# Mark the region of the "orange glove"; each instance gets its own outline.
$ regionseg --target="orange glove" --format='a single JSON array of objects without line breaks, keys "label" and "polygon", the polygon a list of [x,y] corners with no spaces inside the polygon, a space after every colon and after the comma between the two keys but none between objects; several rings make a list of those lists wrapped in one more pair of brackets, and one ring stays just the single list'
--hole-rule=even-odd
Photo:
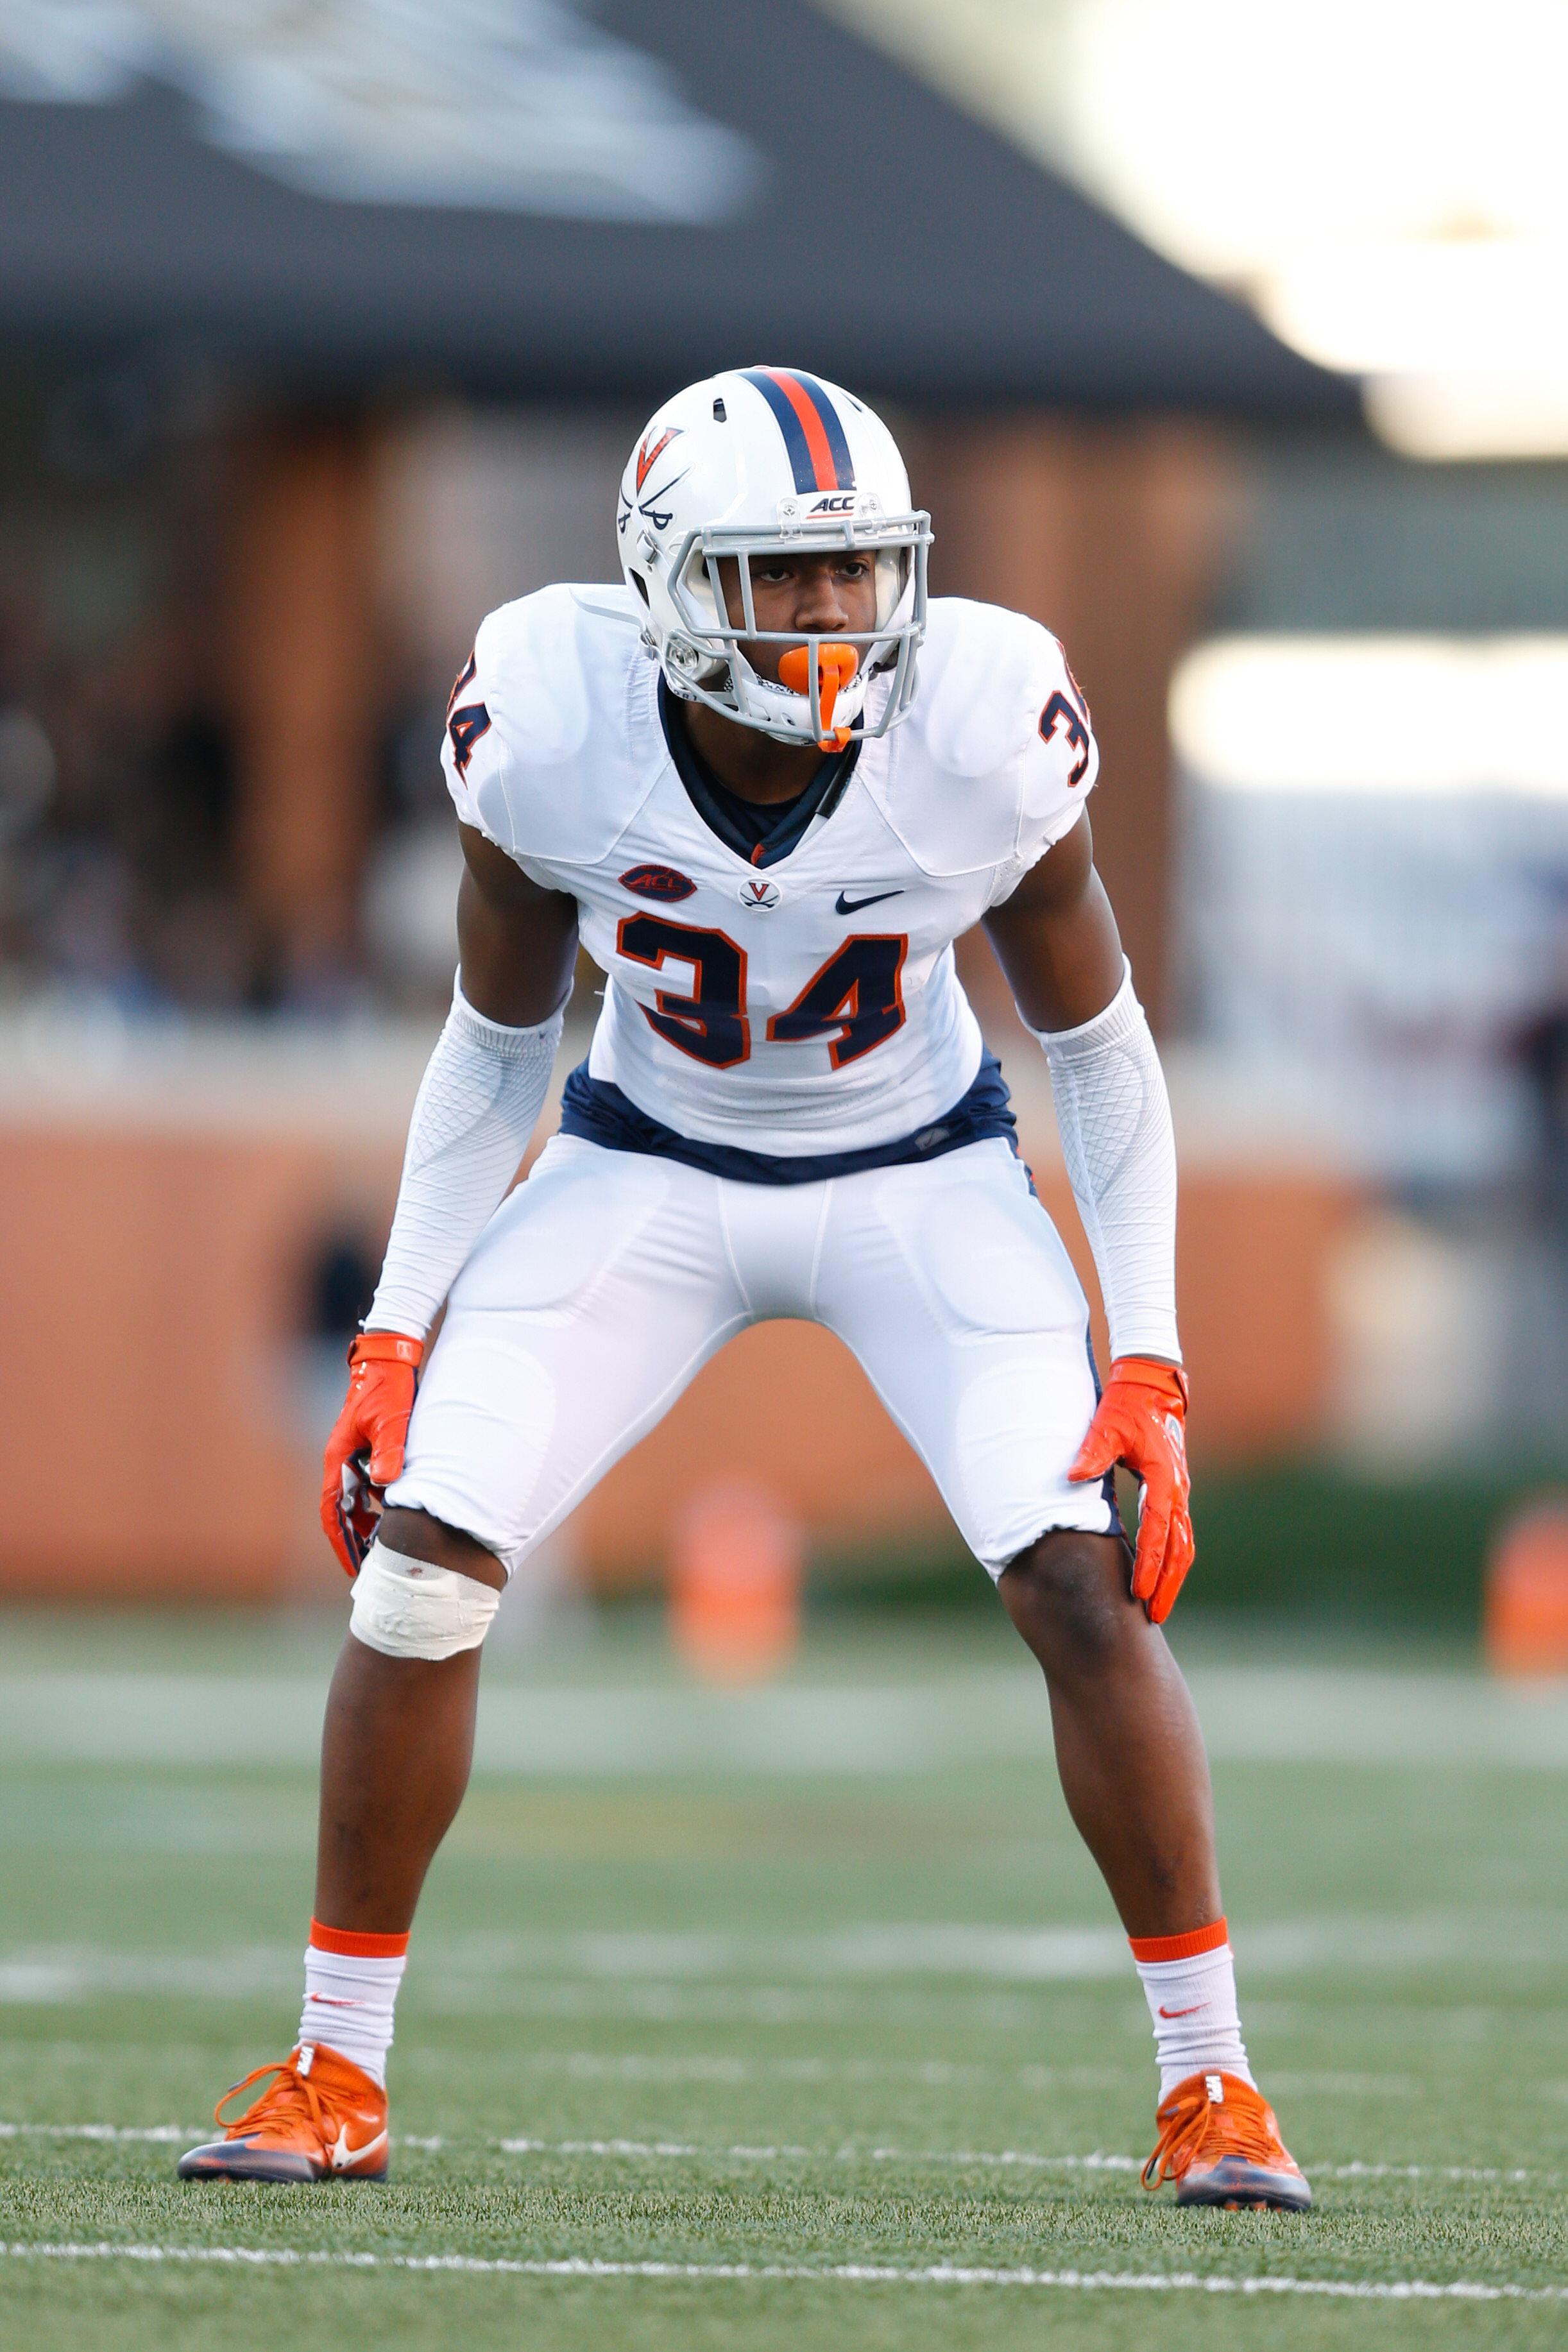
[{"label": "orange glove", "polygon": [[416,1374],[423,1355],[424,1341],[392,1331],[360,1332],[348,1353],[351,1376],[346,1401],[326,1447],[321,1500],[321,1524],[347,1575],[354,1578],[374,1537],[380,1507],[374,1493],[401,1476],[406,1430],[416,1394]]},{"label": "orange glove", "polygon": [[1117,1360],[1089,1431],[1068,1475],[1075,1481],[1101,1477],[1120,1461],[1142,1481],[1142,1490],[1131,1593],[1144,1603],[1149,1620],[1157,1625],[1168,1618],[1194,1556],[1184,1427],[1189,1394],[1185,1375],[1179,1368],[1136,1357]]}]

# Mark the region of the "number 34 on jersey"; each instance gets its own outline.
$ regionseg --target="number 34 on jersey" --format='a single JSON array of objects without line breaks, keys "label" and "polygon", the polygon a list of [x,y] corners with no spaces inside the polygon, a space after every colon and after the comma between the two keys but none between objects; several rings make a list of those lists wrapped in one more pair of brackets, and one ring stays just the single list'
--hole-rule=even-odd
[{"label": "number 34 on jersey", "polygon": [[[687,964],[693,974],[689,993],[662,989],[643,1013],[658,1035],[712,1068],[731,1068],[747,1060],[752,1051],[746,950],[721,930],[701,929],[653,914],[637,913],[622,919],[616,936],[619,955],[662,972],[668,960]],[[848,938],[811,978],[793,1004],[766,1017],[766,1037],[774,1042],[827,1041],[831,1067],[837,1069],[870,1052],[897,1032],[906,1019],[900,981],[909,944],[905,935],[860,935]]]},{"label": "number 34 on jersey", "polygon": [[750,861],[710,824],[681,778],[634,600],[620,589],[556,587],[502,608],[485,620],[453,699],[443,758],[456,810],[542,887],[575,898],[583,944],[608,979],[587,1066],[591,1078],[616,1086],[639,1111],[689,1138],[784,1156],[849,1153],[899,1139],[940,1118],[973,1084],[983,1052],[980,1032],[955,974],[952,943],[1014,889],[1024,872],[1079,819],[1098,763],[1089,718],[1055,637],[1030,619],[963,599],[931,601],[914,700],[903,725],[862,745],[844,789],[796,835]]}]

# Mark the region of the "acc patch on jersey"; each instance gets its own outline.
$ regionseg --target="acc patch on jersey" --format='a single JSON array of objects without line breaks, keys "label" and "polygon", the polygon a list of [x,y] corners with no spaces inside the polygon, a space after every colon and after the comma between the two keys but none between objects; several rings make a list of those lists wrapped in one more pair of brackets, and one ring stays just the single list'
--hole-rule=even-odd
[{"label": "acc patch on jersey", "polygon": [[629,867],[618,878],[622,887],[637,896],[668,903],[679,902],[695,895],[697,884],[674,867],[654,863],[643,863]]}]

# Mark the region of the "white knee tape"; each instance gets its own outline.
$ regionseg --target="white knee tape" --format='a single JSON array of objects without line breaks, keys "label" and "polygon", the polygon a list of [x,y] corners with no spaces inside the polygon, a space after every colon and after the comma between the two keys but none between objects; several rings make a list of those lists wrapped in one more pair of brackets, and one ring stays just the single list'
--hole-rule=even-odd
[{"label": "white knee tape", "polygon": [[441,1661],[482,1643],[500,1602],[500,1591],[460,1573],[401,1555],[378,1542],[373,1544],[354,1582],[350,1630],[359,1641],[387,1655]]}]

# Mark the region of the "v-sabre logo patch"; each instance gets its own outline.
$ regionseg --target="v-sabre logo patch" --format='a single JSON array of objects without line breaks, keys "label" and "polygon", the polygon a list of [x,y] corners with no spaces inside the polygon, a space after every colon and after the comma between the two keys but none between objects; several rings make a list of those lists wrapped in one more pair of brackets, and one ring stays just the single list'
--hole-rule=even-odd
[{"label": "v-sabre logo patch", "polygon": [[634,865],[618,877],[621,886],[637,896],[667,903],[678,902],[695,895],[698,886],[686,875],[669,866],[655,863]]}]

